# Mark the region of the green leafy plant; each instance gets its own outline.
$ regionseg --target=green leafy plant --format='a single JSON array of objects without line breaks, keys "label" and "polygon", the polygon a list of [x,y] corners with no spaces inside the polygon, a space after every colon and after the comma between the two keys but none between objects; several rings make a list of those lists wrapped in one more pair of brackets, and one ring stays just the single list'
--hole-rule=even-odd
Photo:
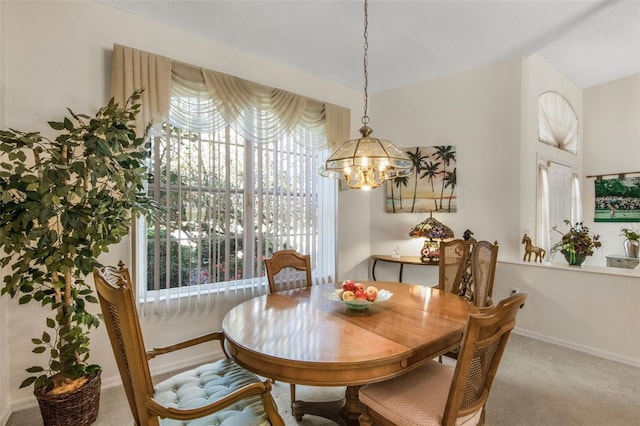
[{"label": "green leafy plant", "polygon": [[640,240],[640,231],[636,228],[621,228],[622,234],[620,235],[624,235],[626,239],[633,241],[637,241]]},{"label": "green leafy plant", "polygon": [[99,325],[99,317],[87,310],[87,304],[97,302],[93,289],[85,279],[95,266],[101,266],[97,258],[129,233],[133,217],[143,215],[153,222],[158,207],[146,194],[144,183],[147,177],[145,140],[149,125],[141,138],[136,136],[134,120],[140,109],[140,91],[135,91],[122,108],[112,99],[92,117],[68,110],[70,116],[48,125],[60,134],[52,141],[38,132],[25,132],[11,129],[0,132],[0,247],[4,253],[0,261],[2,267],[10,266],[11,270],[4,278],[0,294],[16,298],[21,306],[34,300],[52,311],[46,318],[46,330],[31,341],[36,345],[32,352],[48,355],[47,366],[33,366],[26,370],[31,374],[19,387],[33,385],[37,389],[44,385],[51,389],[98,371],[100,366],[89,364],[89,330]]},{"label": "green leafy plant", "polygon": [[601,247],[598,234],[591,234],[589,228],[585,226],[580,222],[572,226],[570,220],[564,220],[564,223],[570,227],[569,232],[563,233],[554,226],[552,230],[561,234],[562,236],[561,240],[554,244],[549,252],[554,253],[559,251],[566,256],[571,264],[575,263],[576,258],[584,258],[593,255],[595,249]]}]

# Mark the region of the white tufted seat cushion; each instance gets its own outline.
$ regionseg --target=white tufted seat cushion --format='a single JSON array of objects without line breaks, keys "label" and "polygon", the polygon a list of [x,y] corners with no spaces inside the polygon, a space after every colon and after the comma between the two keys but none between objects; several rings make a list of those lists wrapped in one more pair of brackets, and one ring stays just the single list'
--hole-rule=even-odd
[{"label": "white tufted seat cushion", "polygon": [[[361,402],[395,424],[401,426],[441,426],[443,415],[454,372],[453,368],[434,361],[431,361],[404,375],[384,382],[366,385],[359,390],[359,398]],[[475,413],[457,419],[456,425],[463,426],[477,425],[481,418],[482,408]]]},{"label": "white tufted seat cushion", "polygon": [[[258,377],[239,366],[234,362],[228,359],[223,359],[214,363],[206,364],[195,369],[180,373],[154,386],[154,398],[158,403],[167,407],[189,409],[200,407],[223,397],[245,385],[261,381]],[[182,425],[194,426],[199,425],[246,426],[257,426],[270,425],[259,395],[248,398],[212,415],[195,420],[184,421],[171,419],[160,419],[160,424],[173,426]]]}]

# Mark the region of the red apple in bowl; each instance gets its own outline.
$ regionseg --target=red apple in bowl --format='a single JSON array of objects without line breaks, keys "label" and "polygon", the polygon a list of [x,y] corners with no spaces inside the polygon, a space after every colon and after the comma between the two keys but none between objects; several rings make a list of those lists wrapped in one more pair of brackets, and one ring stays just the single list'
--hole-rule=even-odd
[{"label": "red apple in bowl", "polygon": [[346,291],[350,291],[354,292],[356,290],[354,282],[351,280],[344,280],[342,283],[342,289]]},{"label": "red apple in bowl", "polygon": [[357,282],[354,284],[356,292],[357,291],[365,291],[365,287],[363,283],[359,282]]},{"label": "red apple in bowl", "polygon": [[367,300],[367,294],[362,290],[356,290],[354,294],[356,300],[360,299],[361,300]]},{"label": "red apple in bowl", "polygon": [[366,298],[368,301],[373,302],[376,300],[378,293],[378,289],[374,286],[370,286],[365,290]]}]

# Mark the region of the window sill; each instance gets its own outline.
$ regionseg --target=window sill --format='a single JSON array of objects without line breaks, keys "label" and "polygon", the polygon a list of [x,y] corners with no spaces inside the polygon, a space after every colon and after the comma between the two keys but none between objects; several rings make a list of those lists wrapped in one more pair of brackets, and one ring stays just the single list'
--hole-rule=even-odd
[{"label": "window sill", "polygon": [[557,270],[585,273],[593,273],[598,274],[619,276],[640,277],[640,266],[633,269],[619,268],[614,267],[598,266],[585,265],[581,266],[571,266],[565,263],[553,262],[526,262],[521,260],[499,259],[497,263],[501,263],[539,268],[545,268]]}]

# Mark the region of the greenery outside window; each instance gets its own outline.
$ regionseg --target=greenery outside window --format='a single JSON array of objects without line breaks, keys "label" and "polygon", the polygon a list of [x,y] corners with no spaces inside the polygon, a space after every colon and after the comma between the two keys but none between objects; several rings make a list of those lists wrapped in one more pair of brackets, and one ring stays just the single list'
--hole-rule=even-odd
[{"label": "greenery outside window", "polygon": [[307,253],[316,251],[317,231],[314,226],[318,221],[311,207],[317,204],[318,194],[313,192],[315,176],[313,172],[321,163],[320,152],[310,151],[290,140],[286,140],[267,144],[254,144],[240,137],[229,126],[221,132],[206,134],[186,132],[165,123],[163,136],[155,138],[150,165],[157,179],[149,188],[149,194],[168,210],[165,219],[146,232],[147,248],[146,290],[156,290],[174,287],[207,284],[264,276],[263,259],[278,249],[291,248]]}]

